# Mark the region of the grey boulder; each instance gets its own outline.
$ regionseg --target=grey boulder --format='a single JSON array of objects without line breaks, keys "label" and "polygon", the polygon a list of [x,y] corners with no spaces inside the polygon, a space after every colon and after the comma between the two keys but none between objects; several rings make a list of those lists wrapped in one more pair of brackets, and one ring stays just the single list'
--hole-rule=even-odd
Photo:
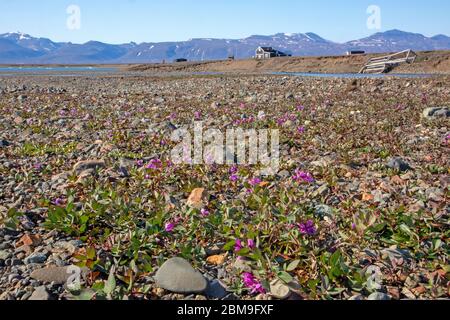
[{"label": "grey boulder", "polygon": [[178,257],[170,259],[163,264],[156,274],[155,279],[158,286],[169,291],[177,293],[200,293],[205,291],[207,287],[207,282],[203,275],[201,274],[192,267],[189,262],[182,258],[176,258]]}]

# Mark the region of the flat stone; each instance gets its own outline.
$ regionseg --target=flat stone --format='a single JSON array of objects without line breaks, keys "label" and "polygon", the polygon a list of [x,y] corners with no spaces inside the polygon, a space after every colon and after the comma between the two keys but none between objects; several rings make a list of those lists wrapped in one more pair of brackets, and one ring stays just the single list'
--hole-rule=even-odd
[{"label": "flat stone", "polygon": [[88,160],[86,161],[81,161],[75,164],[73,168],[73,172],[78,176],[79,175],[83,172],[87,170],[95,170],[107,167],[105,161],[101,160]]},{"label": "flat stone", "polygon": [[235,269],[241,272],[250,272],[252,271],[251,267],[248,262],[244,261],[246,260],[237,259],[234,263],[233,265],[234,269]]},{"label": "flat stone", "polygon": [[51,295],[50,295],[45,287],[46,286],[40,286],[35,289],[33,293],[28,300],[37,301],[51,300]]},{"label": "flat stone", "polygon": [[411,253],[407,250],[395,248],[389,248],[381,250],[382,257],[385,258],[389,258],[390,260],[406,259],[404,260],[410,261],[412,258]]},{"label": "flat stone", "polygon": [[364,300],[364,297],[361,295],[355,295],[351,297],[347,300],[354,301],[359,301]]},{"label": "flat stone", "polygon": [[21,237],[19,241],[16,243],[16,247],[19,247],[23,245],[34,246],[40,244],[41,240],[39,235],[33,235],[25,234],[25,235]]},{"label": "flat stone", "polygon": [[209,283],[205,293],[209,298],[222,299],[228,294],[227,290],[226,290],[225,286],[223,286],[219,280],[214,280],[210,282]]},{"label": "flat stone", "polygon": [[315,215],[322,219],[326,217],[333,217],[333,208],[330,207],[330,206],[322,204],[323,205],[319,205],[314,208],[315,212]]},{"label": "flat stone", "polygon": [[270,284],[270,294],[274,297],[278,299],[283,300],[288,298],[290,294],[290,289],[283,281],[279,279],[274,279]]},{"label": "flat stone", "polygon": [[429,119],[438,118],[443,118],[450,117],[450,109],[447,107],[429,107],[431,108],[426,108],[423,112],[422,116],[425,118]]},{"label": "flat stone", "polygon": [[40,264],[44,263],[47,259],[47,257],[45,254],[39,253],[34,253],[24,259],[25,264]]},{"label": "flat stone", "polygon": [[12,256],[12,253],[8,251],[4,250],[0,250],[0,260],[6,260]]},{"label": "flat stone", "polygon": [[205,278],[191,266],[189,262],[182,258],[176,258],[178,257],[170,259],[163,264],[156,274],[155,279],[158,286],[169,291],[177,293],[200,293],[205,291],[207,287],[207,282]]},{"label": "flat stone", "polygon": [[223,255],[215,255],[208,257],[206,261],[210,264],[213,265],[222,265],[224,263],[226,259],[226,255],[222,254]]},{"label": "flat stone", "polygon": [[203,188],[195,188],[191,193],[187,201],[187,205],[191,207],[197,208],[201,208],[204,204],[204,203],[208,201],[208,195],[207,191]]},{"label": "flat stone", "polygon": [[68,272],[71,271],[68,267],[48,267],[50,268],[46,268],[38,269],[36,270],[31,273],[31,278],[32,278],[41,282],[46,283],[51,283],[53,282],[57,284],[65,284],[68,280],[72,274]]},{"label": "flat stone", "polygon": [[7,147],[11,145],[8,141],[4,140],[0,140],[0,148]]},{"label": "flat stone", "polygon": [[387,166],[389,168],[401,171],[401,172],[406,171],[411,169],[411,168],[407,162],[400,158],[392,158],[388,161]]},{"label": "flat stone", "polygon": [[376,293],[372,293],[368,298],[368,300],[391,300],[391,299],[387,294],[379,292],[374,292]]},{"label": "flat stone", "polygon": [[287,178],[291,175],[289,171],[285,170],[283,170],[279,172],[278,175],[279,177],[283,179]]},{"label": "flat stone", "polygon": [[224,252],[223,248],[225,244],[226,243],[217,243],[219,244],[215,244],[210,247],[205,248],[205,252],[207,256],[211,256],[220,254]]}]

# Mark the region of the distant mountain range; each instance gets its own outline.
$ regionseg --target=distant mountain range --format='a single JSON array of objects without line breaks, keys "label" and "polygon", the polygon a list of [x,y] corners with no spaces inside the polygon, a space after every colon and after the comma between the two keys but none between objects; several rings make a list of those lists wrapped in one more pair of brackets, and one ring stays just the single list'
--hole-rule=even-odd
[{"label": "distant mountain range", "polygon": [[232,54],[236,59],[249,58],[253,56],[258,46],[269,46],[294,56],[344,55],[347,50],[363,50],[370,53],[392,52],[408,49],[427,51],[428,50],[450,50],[450,37],[443,35],[437,35],[430,38],[420,34],[404,32],[397,30],[384,31],[365,38],[344,43],[338,43],[327,40],[314,33],[301,33],[289,34],[281,33],[270,36],[255,35],[242,39],[191,39],[187,41],[177,42],[144,43],[138,44],[134,43],[115,45],[92,41],[82,44],[55,42],[45,38],[37,38],[21,33],[12,33],[0,34],[0,63],[5,64],[95,64],[118,63],[141,63],[169,61],[179,58],[184,58],[195,61],[225,59]]}]

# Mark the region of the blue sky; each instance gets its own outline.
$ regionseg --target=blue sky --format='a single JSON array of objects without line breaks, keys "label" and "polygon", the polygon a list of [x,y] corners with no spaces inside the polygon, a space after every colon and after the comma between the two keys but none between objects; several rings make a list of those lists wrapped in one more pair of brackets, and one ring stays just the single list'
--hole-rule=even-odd
[{"label": "blue sky", "polygon": [[[20,31],[36,36],[47,37],[56,41],[70,41],[76,43],[81,43],[91,40],[96,40],[110,43],[176,41],[192,38],[240,38],[255,34],[269,35],[279,32],[293,33],[300,32],[314,32],[330,40],[342,42],[359,38],[372,34],[378,31],[368,29],[366,23],[369,16],[366,11],[369,5],[378,5],[381,10],[381,31],[393,29],[422,33],[428,36],[439,34],[450,35],[450,1],[446,0],[277,0],[69,0],[0,0],[0,33]],[[69,30],[66,25],[68,15],[65,10],[73,3],[81,8],[81,30]]]}]

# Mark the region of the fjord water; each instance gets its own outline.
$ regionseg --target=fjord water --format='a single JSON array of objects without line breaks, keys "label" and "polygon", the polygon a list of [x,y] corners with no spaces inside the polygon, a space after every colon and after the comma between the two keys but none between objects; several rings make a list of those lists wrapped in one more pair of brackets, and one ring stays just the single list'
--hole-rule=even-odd
[{"label": "fjord water", "polygon": [[[74,76],[101,75],[119,72],[119,69],[114,67],[73,66],[0,66],[0,76],[4,76],[25,75],[29,76],[38,75],[63,76]],[[424,74],[367,74],[345,73],[318,73],[296,72],[268,72],[268,74],[289,76],[304,77],[333,78],[380,78],[389,77],[412,78],[424,78],[429,77],[432,75]],[[179,74],[184,76],[207,75],[220,75],[225,73],[219,72],[180,72]]]},{"label": "fjord water", "polygon": [[84,75],[88,74],[109,73],[116,72],[118,68],[108,67],[103,67],[81,66],[3,66],[5,67],[0,66],[0,76],[27,75],[60,75],[64,76],[71,75]]}]

